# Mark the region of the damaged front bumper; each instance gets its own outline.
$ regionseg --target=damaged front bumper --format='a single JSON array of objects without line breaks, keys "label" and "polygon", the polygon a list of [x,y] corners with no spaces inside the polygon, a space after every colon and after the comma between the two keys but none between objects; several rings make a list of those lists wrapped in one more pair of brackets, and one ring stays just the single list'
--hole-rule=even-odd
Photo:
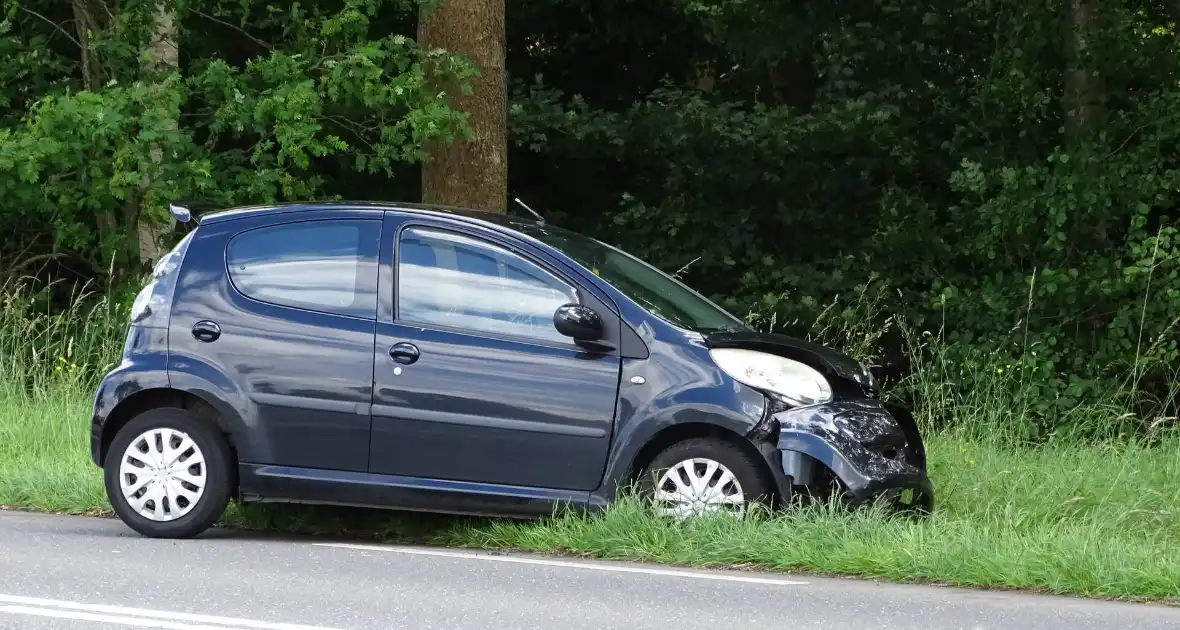
[{"label": "damaged front bumper", "polygon": [[881,501],[906,511],[930,512],[933,508],[933,487],[927,476],[924,446],[912,415],[905,408],[870,399],[836,400],[826,404],[787,409],[772,415],[778,425],[777,448],[780,453],[782,473],[796,486],[812,486],[821,472],[815,464],[822,464],[835,476],[855,505]]}]

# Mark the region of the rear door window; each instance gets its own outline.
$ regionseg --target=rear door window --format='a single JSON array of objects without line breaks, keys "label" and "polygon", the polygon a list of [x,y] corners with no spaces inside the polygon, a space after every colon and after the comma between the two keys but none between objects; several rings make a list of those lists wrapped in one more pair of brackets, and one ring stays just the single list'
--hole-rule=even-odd
[{"label": "rear door window", "polygon": [[380,220],[321,220],[290,223],[252,229],[237,235],[229,242],[226,259],[230,278],[237,291],[250,298],[271,304],[352,317],[375,319],[377,262],[381,230]]}]

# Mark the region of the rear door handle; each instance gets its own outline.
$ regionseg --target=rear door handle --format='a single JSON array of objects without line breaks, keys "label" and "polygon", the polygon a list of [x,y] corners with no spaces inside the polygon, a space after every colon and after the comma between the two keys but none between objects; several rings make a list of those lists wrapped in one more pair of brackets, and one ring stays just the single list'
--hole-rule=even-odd
[{"label": "rear door handle", "polygon": [[212,321],[207,320],[203,320],[196,323],[192,329],[192,334],[197,340],[208,343],[217,340],[221,334],[221,330],[218,324]]},{"label": "rear door handle", "polygon": [[420,355],[419,349],[413,344],[408,342],[401,342],[392,346],[389,350],[389,354],[392,359],[399,364],[408,365],[414,363],[419,359]]}]

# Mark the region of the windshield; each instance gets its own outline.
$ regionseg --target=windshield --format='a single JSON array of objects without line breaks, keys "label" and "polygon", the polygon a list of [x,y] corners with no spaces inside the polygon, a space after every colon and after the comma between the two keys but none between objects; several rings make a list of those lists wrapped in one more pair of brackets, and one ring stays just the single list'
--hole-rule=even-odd
[{"label": "windshield", "polygon": [[571,232],[550,227],[531,226],[523,231],[566,254],[655,315],[675,325],[699,332],[720,331],[744,331],[749,329],[743,322],[679,281],[640,259],[599,241]]}]

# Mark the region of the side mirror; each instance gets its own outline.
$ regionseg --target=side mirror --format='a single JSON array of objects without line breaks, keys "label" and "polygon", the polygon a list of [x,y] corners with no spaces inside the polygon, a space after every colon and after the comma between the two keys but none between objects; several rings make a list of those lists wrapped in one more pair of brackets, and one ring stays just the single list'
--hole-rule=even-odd
[{"label": "side mirror", "polygon": [[599,315],[591,309],[585,306],[571,303],[563,305],[556,310],[553,317],[553,321],[556,328],[561,334],[572,338],[577,341],[596,341],[601,338],[603,330],[603,324]]}]

